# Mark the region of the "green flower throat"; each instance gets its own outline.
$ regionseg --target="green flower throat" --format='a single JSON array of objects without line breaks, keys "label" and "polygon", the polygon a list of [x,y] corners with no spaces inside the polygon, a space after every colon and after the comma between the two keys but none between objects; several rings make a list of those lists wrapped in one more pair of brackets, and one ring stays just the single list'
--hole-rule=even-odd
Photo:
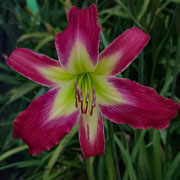
[{"label": "green flower throat", "polygon": [[94,114],[93,113],[93,108],[97,105],[95,104],[96,100],[96,96],[95,87],[93,83],[91,74],[89,73],[81,73],[83,74],[79,74],[76,81],[75,82],[75,107],[78,108],[78,104],[82,105],[81,106],[81,113],[84,114],[85,114],[89,112],[90,115]]}]

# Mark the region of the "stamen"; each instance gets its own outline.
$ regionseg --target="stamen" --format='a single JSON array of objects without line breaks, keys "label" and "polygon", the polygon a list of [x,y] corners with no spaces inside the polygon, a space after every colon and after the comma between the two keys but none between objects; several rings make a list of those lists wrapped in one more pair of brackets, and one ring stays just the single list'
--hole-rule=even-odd
[{"label": "stamen", "polygon": [[78,86],[76,79],[75,81],[75,88],[78,89],[79,89]]},{"label": "stamen", "polygon": [[92,117],[93,111],[94,106],[91,106],[90,116],[91,115]]},{"label": "stamen", "polygon": [[88,108],[88,102],[86,102],[86,108],[84,112],[86,115]]},{"label": "stamen", "polygon": [[86,99],[86,103],[88,103],[89,99],[89,90],[87,90]]},{"label": "stamen", "polygon": [[78,108],[78,97],[76,97],[75,100],[75,107]]},{"label": "stamen", "polygon": [[79,89],[76,81],[75,82],[75,97],[79,97],[78,96]]},{"label": "stamen", "polygon": [[81,113],[83,114],[84,113],[83,108],[83,101],[82,90],[80,90],[79,93],[79,100],[81,104]]},{"label": "stamen", "polygon": [[78,93],[79,99],[79,101],[82,102],[83,101],[82,90],[79,90],[79,95]]},{"label": "stamen", "polygon": [[89,117],[87,117],[87,140],[89,140]]},{"label": "stamen", "polygon": [[81,113],[84,114],[83,107],[83,101],[81,101]]},{"label": "stamen", "polygon": [[96,97],[95,86],[93,89],[92,96],[93,100],[92,98],[92,103],[90,113],[91,117],[93,113],[93,108],[97,105],[95,104],[96,100]]},{"label": "stamen", "polygon": [[78,102],[80,102],[80,92],[78,90]]},{"label": "stamen", "polygon": [[82,115],[83,114],[87,114],[88,112],[91,116],[93,114],[93,110],[96,105],[96,94],[95,87],[93,87],[91,75],[89,73],[86,73],[78,75],[77,80],[76,82],[75,80],[75,107],[78,108],[78,107],[79,102],[81,107],[80,107]]},{"label": "stamen", "polygon": [[95,107],[96,98],[96,94],[95,87],[93,89],[93,97],[92,106]]}]

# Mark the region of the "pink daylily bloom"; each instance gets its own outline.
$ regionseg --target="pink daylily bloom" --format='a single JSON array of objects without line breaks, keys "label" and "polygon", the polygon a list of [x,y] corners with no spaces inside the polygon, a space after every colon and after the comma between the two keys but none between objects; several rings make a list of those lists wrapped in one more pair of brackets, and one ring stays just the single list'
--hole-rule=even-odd
[{"label": "pink daylily bloom", "polygon": [[98,55],[99,42],[101,29],[97,22],[98,17],[96,5],[91,5],[89,8],[82,10],[72,7],[68,16],[68,27],[61,34],[56,34],[55,43],[59,59],[59,62],[44,55],[22,48],[16,48],[7,60],[7,64],[16,71],[30,79],[38,83],[53,88],[45,94],[34,100],[25,111],[21,112],[14,121],[14,128],[13,137],[22,139],[29,147],[29,151],[33,156],[43,151],[48,150],[58,143],[61,138],[66,134],[70,132],[72,127],[79,122],[79,137],[81,148],[85,158],[96,155],[103,154],[105,145],[103,120],[102,116],[104,116],[113,122],[120,124],[127,124],[134,128],[146,129],[148,128],[163,129],[168,127],[170,119],[176,117],[180,105],[173,100],[159,96],[152,88],[143,86],[133,81],[123,78],[120,79],[115,76],[124,70],[137,56],[148,43],[150,36],[145,33],[136,27],[127,30],[111,43],[103,52]]}]

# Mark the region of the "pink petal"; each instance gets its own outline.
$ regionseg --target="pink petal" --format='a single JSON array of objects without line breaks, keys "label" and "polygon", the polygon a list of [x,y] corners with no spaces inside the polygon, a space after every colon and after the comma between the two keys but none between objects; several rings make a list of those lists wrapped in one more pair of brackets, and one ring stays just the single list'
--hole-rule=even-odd
[{"label": "pink petal", "polygon": [[104,154],[104,148],[105,144],[104,135],[104,128],[102,116],[98,111],[97,108],[95,108],[92,116],[91,116],[88,114],[83,114],[80,116],[79,127],[79,138],[81,146],[81,148],[85,158],[89,158],[88,157],[97,155]]},{"label": "pink petal", "polygon": [[9,66],[24,76],[38,83],[47,86],[51,86],[49,87],[55,86],[55,83],[51,81],[47,78],[40,72],[38,68],[41,68],[46,67],[44,68],[53,67],[61,67],[58,61],[54,60],[49,57],[32,51],[28,49],[22,48],[16,48],[11,54],[7,60],[6,61]]},{"label": "pink petal", "polygon": [[[159,96],[153,88],[147,87],[141,85],[133,81],[126,79],[120,79],[113,77],[108,77],[108,81],[121,95],[121,97],[117,98],[117,102],[112,105],[107,101],[105,102],[109,105],[101,104],[99,105],[102,113],[107,118],[112,121],[116,123],[123,124],[127,124],[134,128],[146,129],[148,128],[163,129],[168,127],[170,122],[169,122],[171,118],[174,118],[177,114],[179,108],[180,110],[180,104],[173,100]],[[120,99],[124,99],[121,102]]]},{"label": "pink petal", "polygon": [[[77,69],[76,69],[78,66],[78,71],[83,72],[84,68],[89,71],[93,71],[94,70],[98,60],[99,39],[100,39],[100,28],[97,23],[98,15],[96,6],[93,3],[89,8],[81,10],[77,9],[77,7],[73,6],[70,11],[68,17],[68,22],[69,22],[68,26],[65,30],[65,31],[59,34],[56,34],[55,40],[56,48],[58,53],[59,59],[63,67],[69,72],[73,73],[77,73]],[[82,51],[86,56],[86,58],[81,57]],[[73,53],[73,57],[71,56]]]},{"label": "pink petal", "polygon": [[[69,114],[64,114],[60,115],[57,117],[52,117],[50,113],[53,107],[53,105],[56,99],[58,94],[61,93],[61,89],[59,90],[58,88],[54,88],[47,92],[45,95],[41,96],[34,100],[26,110],[20,113],[14,121],[14,128],[13,137],[16,138],[21,138],[29,147],[29,151],[32,155],[36,155],[43,151],[49,150],[50,149],[54,146],[58,144],[59,140],[66,134],[70,132],[72,127],[75,125],[79,117],[79,111],[75,109],[74,111],[69,112]],[[59,110],[63,104],[59,104]]]},{"label": "pink petal", "polygon": [[127,30],[114,40],[100,55],[99,59],[99,63],[96,70],[96,74],[107,75],[116,75],[123,71],[138,55],[143,49],[147,44],[150,38],[151,37],[136,27]]}]

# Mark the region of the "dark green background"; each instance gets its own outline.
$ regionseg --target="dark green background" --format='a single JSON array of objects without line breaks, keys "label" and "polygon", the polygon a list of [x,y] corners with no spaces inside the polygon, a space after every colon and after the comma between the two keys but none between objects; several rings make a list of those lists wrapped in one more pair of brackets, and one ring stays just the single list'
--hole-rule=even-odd
[{"label": "dark green background", "polygon": [[[15,180],[20,179],[27,180],[52,179],[59,180],[84,179],[111,180],[119,178],[118,173],[119,171],[122,180],[142,180],[180,180],[180,113],[176,118],[171,120],[169,129],[159,131],[155,130],[138,130],[130,128],[128,125],[113,125],[108,126],[105,119],[106,145],[106,154],[85,160],[80,149],[77,133],[66,136],[57,147],[55,147],[50,151],[41,153],[40,155],[33,157],[27,153],[27,147],[20,139],[12,139],[13,119],[23,110],[27,107],[34,98],[45,93],[47,89],[28,80],[9,68],[5,63],[5,59],[15,47],[29,48],[57,59],[57,55],[54,44],[54,34],[61,32],[67,27],[67,22],[65,8],[69,8],[66,0],[39,0],[30,2],[14,0],[0,0],[0,179],[5,180]],[[137,26],[142,29],[150,35],[151,39],[148,45],[138,57],[122,74],[123,77],[138,81],[144,85],[150,86],[156,89],[160,95],[174,99],[180,103],[180,11],[180,0],[101,0],[98,3],[92,0],[72,0],[72,4],[82,8],[86,8],[92,3],[97,3],[99,12],[99,23],[102,27],[100,50],[101,51],[114,39],[125,30],[133,26]],[[115,164],[113,160],[114,155],[112,150],[107,127],[113,128],[114,134],[115,149],[117,153]]]}]

